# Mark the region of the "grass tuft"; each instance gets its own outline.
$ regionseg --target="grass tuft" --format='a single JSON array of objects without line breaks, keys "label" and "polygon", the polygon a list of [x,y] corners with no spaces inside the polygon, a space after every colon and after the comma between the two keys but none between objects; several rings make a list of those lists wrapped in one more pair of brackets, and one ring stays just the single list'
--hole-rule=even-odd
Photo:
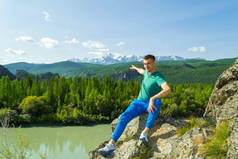
[{"label": "grass tuft", "polygon": [[227,155],[228,148],[227,139],[229,135],[229,122],[227,121],[225,121],[223,122],[215,128],[214,133],[211,137],[203,146],[201,150],[207,157],[208,158],[212,159],[213,158],[225,159]]},{"label": "grass tuft", "polygon": [[143,144],[141,148],[139,150],[136,156],[131,158],[132,159],[146,159],[150,158],[152,151],[151,147],[149,145]]},{"label": "grass tuft", "polygon": [[203,119],[199,118],[190,117],[190,118],[185,126],[182,127],[178,129],[177,130],[176,134],[180,136],[184,135],[184,134],[194,128],[205,126],[210,124],[209,122]]}]

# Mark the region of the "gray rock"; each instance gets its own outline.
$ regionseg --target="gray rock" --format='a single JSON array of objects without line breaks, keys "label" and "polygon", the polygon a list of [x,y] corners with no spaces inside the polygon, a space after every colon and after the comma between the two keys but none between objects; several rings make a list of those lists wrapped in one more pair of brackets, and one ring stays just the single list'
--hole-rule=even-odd
[{"label": "gray rock", "polygon": [[[159,129],[158,129],[151,135],[150,140],[151,138],[150,144],[153,145],[152,151],[152,155],[151,159],[172,159],[176,158],[185,159],[191,159],[193,158],[202,159],[206,157],[202,155],[200,151],[202,144],[206,142],[208,138],[207,139],[207,134],[211,134],[213,132],[208,128],[195,128],[185,133],[184,135],[180,136],[176,135],[176,131],[178,127],[169,121],[161,125]],[[179,122],[181,127],[185,121],[180,120],[180,122],[177,118],[172,120]]]},{"label": "gray rock", "polygon": [[[237,59],[234,65],[229,68],[226,70],[221,74],[216,82],[215,86],[211,95],[209,99],[209,101],[204,114],[203,116],[206,117],[215,118],[219,120],[223,120],[230,116],[230,113],[233,117],[234,113],[232,110],[228,109],[226,113],[227,114],[225,118],[221,118],[223,117],[219,115],[222,111],[221,109],[224,107],[227,100],[231,100],[235,98],[232,97],[238,94],[238,59]],[[233,105],[237,106],[238,103],[237,102],[233,102]],[[235,113],[237,113],[238,114],[237,110]],[[218,116],[217,114],[218,112]]]},{"label": "gray rock", "polygon": [[238,159],[238,119],[236,118],[237,119],[230,120],[230,129],[228,141],[228,149],[227,158],[230,159]]}]

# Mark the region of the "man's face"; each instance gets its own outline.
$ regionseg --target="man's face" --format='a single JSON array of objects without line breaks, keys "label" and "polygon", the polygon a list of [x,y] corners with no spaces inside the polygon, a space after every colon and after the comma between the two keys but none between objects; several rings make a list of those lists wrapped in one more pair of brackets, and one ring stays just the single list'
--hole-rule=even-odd
[{"label": "man's face", "polygon": [[156,63],[155,60],[151,59],[146,59],[148,60],[144,59],[144,68],[145,68],[147,72],[151,72],[155,67]]}]

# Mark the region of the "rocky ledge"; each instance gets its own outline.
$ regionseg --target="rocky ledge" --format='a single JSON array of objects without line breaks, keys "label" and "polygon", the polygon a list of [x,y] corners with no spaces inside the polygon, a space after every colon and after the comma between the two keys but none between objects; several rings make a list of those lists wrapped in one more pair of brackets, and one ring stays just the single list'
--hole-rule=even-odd
[{"label": "rocky ledge", "polygon": [[[176,130],[187,123],[187,119],[177,119],[169,118],[163,119],[159,117],[155,122],[153,127],[150,132],[149,143],[146,145],[137,139],[144,128],[147,114],[141,116],[134,119],[130,122],[119,140],[116,150],[111,155],[103,156],[98,154],[97,150],[105,145],[109,141],[106,141],[98,146],[95,150],[89,152],[89,157],[92,159],[123,159],[138,158],[139,154],[144,154],[139,158],[152,159],[203,159],[208,158],[202,152],[203,147],[202,146],[209,138],[212,133],[212,125],[203,126],[191,129],[181,136],[177,135]],[[204,114],[204,118],[210,121],[214,121],[213,124],[217,125],[224,120],[228,120],[230,124],[229,130],[227,158],[232,159],[238,159],[238,85],[238,58],[234,65],[227,69],[221,74],[216,82],[215,86],[208,103],[206,110]],[[119,117],[112,122],[112,133],[114,129],[119,119]],[[145,155],[148,151],[149,155]]]}]

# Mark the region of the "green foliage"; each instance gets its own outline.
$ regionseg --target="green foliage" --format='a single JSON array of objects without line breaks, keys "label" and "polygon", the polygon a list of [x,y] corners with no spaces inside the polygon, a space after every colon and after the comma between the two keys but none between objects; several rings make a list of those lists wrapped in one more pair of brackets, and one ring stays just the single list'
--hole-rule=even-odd
[{"label": "green foliage", "polygon": [[20,104],[19,107],[22,111],[22,114],[28,114],[34,116],[38,116],[44,113],[50,113],[52,111],[49,105],[48,106],[46,100],[44,96],[39,97],[35,96],[29,96],[24,99],[23,100]]},{"label": "green foliage", "polygon": [[0,121],[8,120],[9,122],[9,124],[11,124],[15,122],[17,122],[18,116],[17,111],[16,110],[12,110],[8,108],[2,108],[4,109],[0,109]]},{"label": "green foliage", "polygon": [[223,122],[215,128],[214,133],[211,137],[203,146],[202,151],[207,157],[208,158],[213,159],[211,158],[216,158],[225,159],[227,155],[228,147],[227,141],[229,134],[229,122],[227,121],[225,121]]},{"label": "green foliage", "polygon": [[180,84],[178,85],[170,85],[172,92],[172,93],[167,96],[162,98],[162,106],[160,112],[160,116],[169,117],[167,116],[174,117],[184,117],[195,116],[197,117],[202,116],[206,107],[211,93],[214,86],[213,85],[203,84]]},{"label": "green foliage", "polygon": [[[60,121],[55,114],[42,114],[42,115],[38,117],[37,123],[42,124],[56,124],[61,123],[61,119]],[[25,123],[27,122],[26,120]]]},{"label": "green foliage", "polygon": [[77,108],[73,108],[70,106],[64,106],[56,115],[58,119],[58,121],[60,121],[64,124],[72,124],[81,125],[85,124],[94,123],[100,121],[104,121],[104,122],[109,120],[109,118],[104,116],[98,115],[92,115],[84,113],[83,111]]},{"label": "green foliage", "polygon": [[[17,112],[20,113],[18,117],[14,123],[24,124],[27,123],[52,123],[75,124],[85,124],[106,121],[108,122],[119,116],[139,94],[141,83],[136,81],[123,82],[122,80],[116,81],[108,76],[104,78],[100,79],[97,77],[88,78],[90,77],[81,78],[83,77],[68,78],[62,77],[53,77],[49,80],[40,81],[38,78],[33,79],[29,76],[28,78],[19,80],[10,81],[8,78],[4,77],[0,79],[0,108],[8,108]],[[170,84],[172,91],[172,93],[165,97],[161,98],[162,104],[160,111],[160,117],[187,117],[192,115],[198,117],[202,116],[207,104],[210,95],[214,86],[213,84],[199,84]]]},{"label": "green foliage", "polygon": [[30,124],[32,122],[31,118],[32,118],[30,114],[20,114],[19,117],[18,121],[19,119],[19,123],[24,124]]}]

